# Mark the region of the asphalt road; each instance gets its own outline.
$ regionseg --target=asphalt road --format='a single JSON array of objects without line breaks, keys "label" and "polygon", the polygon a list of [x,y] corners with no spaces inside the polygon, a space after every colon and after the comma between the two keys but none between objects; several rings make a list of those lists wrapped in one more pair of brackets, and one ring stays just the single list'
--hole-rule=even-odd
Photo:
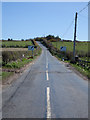
[{"label": "asphalt road", "polygon": [[82,80],[84,79],[78,76],[78,75],[68,68],[49,53],[49,52],[45,47],[40,44],[43,50],[41,56],[28,68],[24,74],[20,76],[17,80],[12,83],[12,85],[3,89],[3,105],[2,114],[3,118],[88,118],[88,81]]}]

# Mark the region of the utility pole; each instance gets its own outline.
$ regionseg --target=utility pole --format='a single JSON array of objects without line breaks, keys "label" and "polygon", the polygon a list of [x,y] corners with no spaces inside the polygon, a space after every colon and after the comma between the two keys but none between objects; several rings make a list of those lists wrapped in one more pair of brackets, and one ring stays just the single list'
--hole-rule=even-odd
[{"label": "utility pole", "polygon": [[75,20],[75,29],[74,34],[74,38],[73,51],[73,59],[75,62],[75,46],[76,38],[76,34],[77,22],[77,15],[78,13],[76,11]]}]

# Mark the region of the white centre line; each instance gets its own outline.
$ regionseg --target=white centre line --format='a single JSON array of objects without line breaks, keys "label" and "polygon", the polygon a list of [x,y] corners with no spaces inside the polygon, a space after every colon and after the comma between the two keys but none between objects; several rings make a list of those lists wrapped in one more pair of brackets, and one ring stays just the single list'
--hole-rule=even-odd
[{"label": "white centre line", "polygon": [[46,60],[46,69],[48,69],[48,57]]},{"label": "white centre line", "polygon": [[46,69],[48,69],[48,61],[47,54],[47,50],[46,52]]},{"label": "white centre line", "polygon": [[47,69],[46,71],[46,80],[48,81],[49,80],[48,71]]},{"label": "white centre line", "polygon": [[51,118],[51,112],[50,99],[50,87],[47,87],[47,118]]},{"label": "white centre line", "polygon": [[48,69],[48,63],[46,63],[46,69]]},{"label": "white centre line", "polygon": [[[50,100],[50,87],[47,87],[47,118],[51,118],[51,113]],[[47,51],[46,52],[46,70],[47,68],[46,73],[46,80],[48,81],[49,80],[48,71],[48,64]]]}]

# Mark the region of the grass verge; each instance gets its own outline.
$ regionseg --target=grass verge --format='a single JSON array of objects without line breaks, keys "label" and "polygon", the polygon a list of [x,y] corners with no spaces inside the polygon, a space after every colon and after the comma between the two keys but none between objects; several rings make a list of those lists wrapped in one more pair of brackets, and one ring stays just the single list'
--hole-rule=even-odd
[{"label": "grass verge", "polygon": [[[63,57],[64,57],[64,59],[67,59],[68,61],[64,60],[64,62],[66,62],[68,63],[75,68],[77,71],[79,71],[82,75],[86,76],[87,78],[90,79],[90,75],[89,75],[90,70],[88,69],[88,67],[85,66],[85,68],[83,68],[82,66],[79,66],[78,64],[71,64],[71,62],[70,62],[72,60],[72,54],[69,52],[66,57],[66,55],[59,52],[60,51],[59,49],[60,49],[60,44],[57,43],[57,46],[58,46],[58,50],[56,50],[55,45],[56,43],[55,42],[53,42],[53,45],[50,44],[49,42],[47,42],[47,40],[44,40],[42,41],[42,44],[44,44],[46,47],[49,48],[50,53],[51,52],[52,55],[54,55],[58,60],[63,61]],[[85,58],[83,58],[84,60],[89,59],[88,58],[84,56]],[[68,44],[68,49],[71,46]],[[86,43],[86,47],[88,45],[88,43]],[[89,53],[86,51],[86,54]],[[82,44],[80,43],[79,45]],[[77,47],[80,48],[80,47]],[[85,45],[85,44],[83,43]],[[69,42],[70,43],[70,42]],[[78,44],[77,44],[78,45]],[[63,45],[64,46],[64,45]],[[59,50],[59,51],[58,50]],[[72,50],[71,50],[72,51]],[[79,50],[80,51],[80,50]],[[83,52],[82,52],[83,53]],[[67,59],[68,58],[68,59]]]},{"label": "grass verge", "polygon": [[[10,63],[8,63],[2,68],[11,68],[15,69],[16,68],[20,69],[21,68],[25,66],[23,65],[25,65],[32,61],[34,59],[30,59],[24,58],[22,60],[18,60]],[[34,58],[35,60],[35,57]]]},{"label": "grass verge", "polygon": [[[85,70],[83,67],[79,66],[76,64],[71,64],[69,60],[68,61],[64,61],[64,63],[68,63],[78,71],[83,75],[87,77],[89,80],[90,78],[90,74],[89,73],[90,71],[89,70]],[[62,61],[63,60],[56,55],[54,55],[58,60]]]},{"label": "grass verge", "polygon": [[89,73],[90,71],[83,69],[82,67],[75,64],[71,64],[72,68],[73,67],[83,75],[87,77],[89,80],[90,78],[90,74]]},{"label": "grass verge", "polygon": [[2,80],[4,80],[14,74],[14,72],[7,72],[3,71],[2,74]]},{"label": "grass verge", "polygon": [[2,67],[2,71],[4,69],[8,69],[9,71],[3,71],[2,74],[2,80],[4,80],[8,78],[14,74],[14,72],[10,72],[10,70],[11,68],[12,70],[13,71],[18,69],[19,70],[24,67],[24,66],[28,64],[37,58],[41,53],[42,49],[40,48],[37,53],[37,55],[36,55],[32,58],[29,56],[24,57],[26,58],[18,59],[17,61],[13,61],[9,63],[8,63],[4,66]]}]

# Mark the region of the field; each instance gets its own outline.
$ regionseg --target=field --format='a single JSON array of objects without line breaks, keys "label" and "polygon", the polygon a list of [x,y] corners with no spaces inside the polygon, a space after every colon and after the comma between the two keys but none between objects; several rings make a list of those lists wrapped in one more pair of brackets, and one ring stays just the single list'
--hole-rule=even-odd
[{"label": "field", "polygon": [[[67,51],[71,51],[69,52],[73,51],[73,42],[69,42],[61,41],[59,42],[53,42],[51,43],[55,46],[54,47],[58,46],[57,47],[59,50],[61,46],[66,46],[67,47]],[[80,52],[83,51],[81,52],[86,52],[87,54],[88,50],[88,44],[90,43],[86,42],[76,42],[76,51]]]},{"label": "field", "polygon": [[[80,60],[82,60],[83,62],[82,63],[80,62],[81,63],[77,62],[76,64],[70,64],[74,67],[81,73],[89,78],[90,78],[89,71],[90,73],[90,63],[87,64],[86,62],[83,61],[87,61],[89,62],[90,61],[90,57],[89,46],[90,42],[76,42],[76,55],[78,55]],[[73,53],[73,42],[69,42],[61,41],[59,42],[52,42],[52,45],[60,50],[61,45],[62,46],[66,46],[67,50],[66,49],[66,54]],[[58,55],[56,55],[58,59],[60,59]],[[71,54],[70,54],[71,56],[73,55]],[[69,62],[68,60],[67,62]]]},{"label": "field", "polygon": [[23,48],[27,48],[29,44],[30,45],[33,45],[31,41],[3,41],[2,43],[2,47],[3,47],[7,48],[8,46],[8,48],[10,47],[14,48],[15,47],[19,48],[17,47]]},{"label": "field", "polygon": [[[13,73],[19,69],[20,69],[28,64],[36,58],[36,56],[37,56],[41,54],[41,49],[37,44],[35,41],[3,41],[1,45],[2,47],[1,49],[0,47],[0,52],[2,52],[2,64],[1,63],[0,61],[0,65],[2,65],[2,74],[2,78],[3,80],[6,79],[12,75],[13,75]],[[32,51],[30,50],[29,52],[28,47],[30,45],[37,46],[37,48],[35,47],[33,52],[33,56],[32,54]]]},{"label": "field", "polygon": [[[76,55],[80,55],[81,56],[86,58],[84,59],[87,59],[87,55],[89,51],[88,52],[88,47],[90,43],[86,42],[76,42]],[[67,52],[73,52],[73,42],[69,42],[62,41],[58,42],[52,42],[53,46],[58,48],[60,50],[61,45],[62,46],[66,46]]]},{"label": "field", "polygon": [[0,51],[27,51],[29,49],[27,48],[3,48],[1,49],[0,47]]}]

